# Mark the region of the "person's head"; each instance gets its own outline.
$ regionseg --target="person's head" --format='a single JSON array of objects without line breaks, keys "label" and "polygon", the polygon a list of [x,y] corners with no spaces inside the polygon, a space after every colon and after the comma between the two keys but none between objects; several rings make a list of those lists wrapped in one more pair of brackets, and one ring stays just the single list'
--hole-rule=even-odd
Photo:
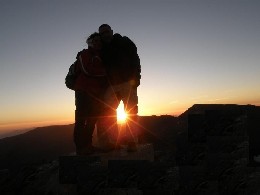
[{"label": "person's head", "polygon": [[99,33],[103,42],[106,43],[110,43],[113,37],[113,31],[109,25],[107,24],[102,24],[99,28]]},{"label": "person's head", "polygon": [[96,33],[93,33],[88,37],[86,43],[87,41],[88,47],[98,50],[101,49],[102,45],[101,37],[99,33],[95,32]]}]

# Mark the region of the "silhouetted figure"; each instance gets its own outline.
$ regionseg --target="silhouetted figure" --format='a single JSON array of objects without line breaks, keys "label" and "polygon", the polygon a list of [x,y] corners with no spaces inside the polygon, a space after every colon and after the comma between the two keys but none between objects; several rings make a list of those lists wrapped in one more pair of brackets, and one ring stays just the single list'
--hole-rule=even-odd
[{"label": "silhouetted figure", "polygon": [[101,39],[99,33],[92,33],[87,40],[88,45],[88,49],[83,50],[77,54],[76,66],[76,70],[77,78],[75,85],[75,103],[76,107],[75,116],[74,141],[76,146],[76,151],[77,155],[85,155],[90,154],[99,150],[92,146],[92,135],[95,128],[98,118],[102,115],[103,109],[103,101],[104,93],[108,85],[107,80],[105,74],[105,70],[100,57],[100,52],[102,45]]},{"label": "silhouetted figure", "polygon": [[[102,59],[106,68],[108,79],[110,85],[105,93],[104,100],[106,105],[104,113],[106,117],[101,122],[101,127],[103,128],[104,134],[113,132],[114,139],[117,139],[118,135],[118,131],[116,123],[116,110],[121,100],[123,101],[125,109],[128,115],[127,126],[126,124],[128,135],[129,133],[128,142],[128,151],[136,151],[137,136],[138,130],[138,104],[137,87],[140,85],[141,71],[140,61],[135,44],[127,37],[119,34],[113,34],[113,30],[111,28],[108,24],[102,24],[99,28],[99,32],[101,36],[103,44],[102,51]],[[113,140],[117,142],[118,140]]]}]

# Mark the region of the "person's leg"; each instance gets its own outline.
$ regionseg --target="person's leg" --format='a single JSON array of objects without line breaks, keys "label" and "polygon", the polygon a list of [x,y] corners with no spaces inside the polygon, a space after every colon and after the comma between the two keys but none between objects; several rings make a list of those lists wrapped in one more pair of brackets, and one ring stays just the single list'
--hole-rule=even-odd
[{"label": "person's leg", "polygon": [[135,151],[137,150],[136,146],[138,142],[138,135],[139,131],[138,118],[139,120],[138,113],[138,103],[137,88],[132,86],[128,83],[125,83],[121,91],[123,99],[125,110],[127,113],[128,117],[126,126],[126,130],[128,142],[128,151]]},{"label": "person's leg", "polygon": [[93,102],[91,98],[87,93],[83,92],[76,92],[76,106],[75,117],[74,138],[74,142],[76,146],[76,153],[79,154],[84,154],[91,153],[92,147],[92,136],[95,126],[96,121],[97,121],[96,117],[92,117],[93,107]]},{"label": "person's leg", "polygon": [[76,149],[76,154],[79,154],[81,150],[82,151],[84,147],[84,143],[82,139],[83,138],[83,134],[85,126],[85,121],[84,119],[80,117],[80,114],[78,110],[76,108],[75,113],[75,118],[74,135],[74,142]]},{"label": "person's leg", "polygon": [[82,92],[78,91],[76,91],[75,94],[75,102],[76,108],[75,113],[75,117],[74,136],[74,141],[76,148],[76,152],[77,154],[81,153],[81,152],[85,146],[86,142],[84,138],[85,136],[86,138],[85,131],[85,122],[84,103],[84,96]]},{"label": "person's leg", "polygon": [[[117,112],[116,110],[119,104],[119,100],[117,98],[116,91],[117,89],[113,87],[109,87],[105,93],[104,98],[103,111],[100,118],[97,126],[97,130],[99,142],[103,149],[109,148],[116,144],[117,140],[118,129],[117,126]],[[113,143],[112,145],[110,144]]]}]

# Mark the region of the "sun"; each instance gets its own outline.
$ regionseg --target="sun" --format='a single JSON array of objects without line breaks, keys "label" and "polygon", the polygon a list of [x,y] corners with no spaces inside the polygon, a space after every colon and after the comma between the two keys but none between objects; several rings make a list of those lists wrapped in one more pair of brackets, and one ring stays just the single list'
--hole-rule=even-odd
[{"label": "sun", "polygon": [[124,105],[123,105],[122,101],[121,101],[117,109],[117,122],[120,123],[125,123],[127,118],[127,114],[124,109]]}]

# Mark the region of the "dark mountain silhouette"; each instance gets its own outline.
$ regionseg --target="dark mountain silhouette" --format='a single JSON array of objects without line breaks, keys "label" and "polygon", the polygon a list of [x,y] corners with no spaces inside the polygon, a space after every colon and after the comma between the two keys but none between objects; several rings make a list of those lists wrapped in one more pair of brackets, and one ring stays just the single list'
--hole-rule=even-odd
[{"label": "dark mountain silhouette", "polygon": [[[73,132],[74,124],[69,125],[58,125],[54,126],[40,127],[20,135],[4,138],[0,140],[0,169],[9,169],[13,170],[19,169],[19,167],[29,163],[34,163],[38,164],[50,161],[56,159],[61,155],[67,155],[75,151],[73,140]],[[155,147],[168,147],[172,143],[172,139],[175,131],[177,122],[177,118],[169,115],[163,116],[140,116],[140,142],[149,142],[155,143]]]},{"label": "dark mountain silhouette", "polygon": [[[51,160],[57,159],[60,155],[64,155],[72,153],[75,151],[73,140],[73,132],[74,124],[69,125],[59,125],[43,127],[40,127],[22,134],[11,137],[0,139],[0,169],[15,169],[22,165],[29,163],[38,163],[47,162]],[[231,110],[237,113],[244,113],[259,107],[251,105],[220,104],[219,104],[195,104],[177,118],[169,115],[155,116],[140,116],[140,134],[139,141],[142,143],[153,143],[156,150],[169,149],[173,149],[176,139],[176,135],[187,130],[188,116],[192,114],[202,114],[210,110]],[[260,137],[260,132],[254,134],[254,137]],[[178,141],[179,143],[181,140],[181,136],[180,136]]]},{"label": "dark mountain silhouette", "polygon": [[[244,118],[244,127],[246,130],[246,136],[248,136],[249,146],[249,158],[252,164],[254,156],[260,155],[260,144],[259,140],[260,136],[259,126],[260,114],[260,107],[253,105],[247,105],[225,104],[195,104],[182,114],[178,117],[180,122],[184,125],[185,132],[182,132],[182,136],[178,137],[177,140],[180,145],[184,143],[187,136],[192,137],[198,137],[199,134],[203,134],[204,136],[201,135],[201,139],[205,141],[206,135],[210,135],[210,136],[219,134],[227,136],[235,136],[234,131],[239,123],[241,123],[241,117]],[[189,135],[187,135],[188,128],[189,129],[193,129],[194,133],[189,132]],[[207,120],[207,124],[203,122]],[[190,127],[188,127],[189,123]]]},{"label": "dark mountain silhouette", "polygon": [[206,112],[204,111],[213,110],[233,110],[239,112],[243,111],[242,112],[255,108],[257,106],[251,105],[246,105],[228,104],[194,104],[193,106],[189,108],[177,118],[182,119],[187,119],[188,115],[191,114],[203,114]]},{"label": "dark mountain silhouette", "polygon": [[56,159],[61,155],[68,154],[74,151],[73,140],[73,125],[58,125],[55,126],[40,127],[20,135],[4,138],[0,140],[0,169],[8,168],[9,169],[17,169],[21,165],[29,163],[40,163],[55,159]]},{"label": "dark mountain silhouette", "polygon": [[[56,159],[61,155],[73,153],[75,150],[73,140],[73,132],[74,124],[69,125],[59,125],[43,127],[40,127],[22,134],[11,137],[0,139],[0,169],[9,168],[14,168],[18,165],[22,165],[28,163],[39,163],[51,160]],[[221,104],[195,104],[178,117],[174,117],[170,115],[154,116],[140,116],[140,135],[139,139],[141,143],[148,142],[153,143],[156,149],[172,149],[177,135],[180,132],[184,132],[187,128],[188,116],[192,114],[203,114],[207,111],[212,110],[231,110],[237,113],[244,113],[259,107],[251,105]]]},{"label": "dark mountain silhouette", "polygon": [[11,137],[25,133],[31,130],[36,129],[34,128],[31,128],[27,129],[23,129],[17,130],[13,130],[6,132],[0,134],[0,139],[2,139],[7,137]]},{"label": "dark mountain silhouette", "polygon": [[178,118],[168,115],[164,115],[160,116],[146,116],[140,117],[140,122],[139,120],[140,126],[140,133],[139,140],[142,144],[142,142],[147,143],[153,143],[155,148],[156,149],[160,149],[170,147],[172,147],[174,137],[180,129],[178,127]]},{"label": "dark mountain silhouette", "polygon": [[[176,194],[195,194],[192,192],[206,192],[203,194],[211,194],[215,192],[230,194],[240,194],[246,190],[247,194],[255,194],[260,191],[259,188],[260,171],[258,166],[248,164],[248,156],[250,162],[254,155],[259,155],[260,148],[259,143],[260,132],[258,131],[260,116],[260,107],[251,105],[219,104],[196,104],[190,108],[178,117],[174,117],[169,115],[159,116],[141,116],[139,121],[140,125],[140,143],[152,143],[154,146],[154,164],[151,164],[155,170],[154,175],[151,171],[151,178],[147,177],[147,183],[153,176],[157,182],[157,174],[161,175],[166,180],[160,180],[161,185],[172,190],[176,190]],[[65,194],[77,194],[77,190],[65,185],[59,184],[59,164],[58,157],[64,155],[69,155],[75,151],[73,140],[73,130],[74,124],[69,125],[60,125],[37,128],[23,134],[6,138],[0,140],[0,194],[22,194]],[[165,177],[163,170],[167,170]],[[242,133],[246,130],[248,135]],[[251,152],[251,158],[247,151]],[[87,187],[83,183],[81,187]]]}]

